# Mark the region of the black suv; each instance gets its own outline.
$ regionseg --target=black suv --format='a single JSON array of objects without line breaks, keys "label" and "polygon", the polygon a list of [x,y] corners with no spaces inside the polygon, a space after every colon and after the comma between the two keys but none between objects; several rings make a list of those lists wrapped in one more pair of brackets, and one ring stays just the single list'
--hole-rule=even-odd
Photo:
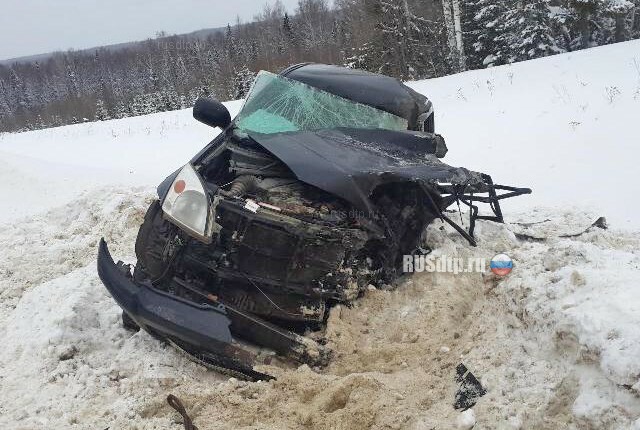
[{"label": "black suv", "polygon": [[[449,166],[439,160],[448,152],[443,138],[435,133],[432,102],[393,78],[330,65],[300,64],[277,74],[260,71],[241,110],[233,121],[224,105],[212,99],[199,99],[194,107],[194,118],[224,130],[186,165],[168,177],[158,188],[158,198],[149,209],[136,241],[137,264],[134,269],[113,261],[103,240],[100,245],[97,269],[104,284],[123,309],[125,326],[136,329],[141,327],[178,348],[205,365],[253,380],[270,377],[253,370],[253,365],[278,357],[316,365],[324,365],[331,355],[322,344],[321,332],[331,306],[355,300],[369,285],[391,284],[398,275],[403,256],[416,253],[425,227],[437,218],[449,223],[474,246],[473,229],[477,218],[502,222],[499,199],[531,192],[527,189],[494,185],[488,175]],[[468,231],[449,219],[445,210],[456,202],[469,208]],[[476,203],[489,203],[491,216],[479,216]]]}]

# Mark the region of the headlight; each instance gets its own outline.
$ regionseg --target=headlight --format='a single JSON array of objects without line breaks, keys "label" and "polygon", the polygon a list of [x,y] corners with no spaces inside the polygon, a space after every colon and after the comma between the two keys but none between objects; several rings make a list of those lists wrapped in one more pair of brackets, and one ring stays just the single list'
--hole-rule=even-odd
[{"label": "headlight", "polygon": [[167,217],[171,219],[174,223],[201,240],[208,241],[210,237],[208,233],[209,203],[209,199],[201,180],[191,164],[186,164],[176,177],[163,202],[162,208]]}]

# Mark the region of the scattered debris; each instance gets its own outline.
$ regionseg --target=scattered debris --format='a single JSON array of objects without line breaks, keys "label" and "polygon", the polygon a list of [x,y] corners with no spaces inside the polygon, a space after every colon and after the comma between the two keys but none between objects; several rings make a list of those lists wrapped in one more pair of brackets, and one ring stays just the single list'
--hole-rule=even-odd
[{"label": "scattered debris", "polygon": [[198,430],[198,427],[194,425],[191,419],[187,413],[185,408],[181,401],[175,396],[172,394],[167,395],[167,403],[174,409],[182,416],[185,430]]},{"label": "scattered debris", "polygon": [[459,385],[459,389],[456,393],[455,398],[454,408],[459,409],[466,410],[474,406],[480,398],[486,394],[486,391],[476,377],[469,371],[465,365],[461,363],[456,368],[456,381]]},{"label": "scattered debris", "polygon": [[[608,229],[606,218],[602,216],[598,218],[585,229],[576,233],[561,234],[554,237],[563,238],[573,238],[578,237],[590,231],[594,228],[599,228],[604,230]],[[513,234],[520,240],[534,242],[544,242],[551,237],[542,237],[520,231],[517,231]],[[540,225],[553,222],[549,219],[538,222],[526,223],[514,223],[512,224],[523,227],[526,229],[536,225]]]},{"label": "scattered debris", "polygon": [[594,227],[595,227],[606,230],[608,227],[605,217],[599,217],[596,221],[591,224],[588,228],[581,232],[573,234],[561,235],[558,237],[567,238],[571,238],[580,236],[588,232]]}]

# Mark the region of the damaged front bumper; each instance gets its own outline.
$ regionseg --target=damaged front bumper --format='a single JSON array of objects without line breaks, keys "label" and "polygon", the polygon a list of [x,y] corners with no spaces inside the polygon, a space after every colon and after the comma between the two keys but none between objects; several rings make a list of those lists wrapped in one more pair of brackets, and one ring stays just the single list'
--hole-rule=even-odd
[{"label": "damaged front bumper", "polygon": [[139,326],[153,335],[169,342],[202,363],[218,369],[228,369],[241,374],[247,379],[256,380],[272,379],[271,376],[253,370],[253,366],[262,363],[269,353],[244,344],[244,340],[260,347],[267,347],[280,356],[311,365],[321,365],[326,363],[328,355],[324,348],[309,339],[285,330],[256,317],[210,299],[208,303],[195,303],[160,290],[152,286],[150,282],[135,282],[131,276],[128,267],[120,262],[116,264],[110,254],[106,242],[102,239],[99,246],[97,265],[99,277],[110,293],[126,314]]}]

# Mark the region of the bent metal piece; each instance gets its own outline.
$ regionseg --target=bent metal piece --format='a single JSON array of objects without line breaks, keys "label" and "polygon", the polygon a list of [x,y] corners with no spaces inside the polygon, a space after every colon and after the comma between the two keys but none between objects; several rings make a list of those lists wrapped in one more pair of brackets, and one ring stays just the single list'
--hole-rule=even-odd
[{"label": "bent metal piece", "polygon": [[141,327],[153,334],[179,346],[182,351],[197,358],[201,361],[207,361],[240,373],[252,380],[263,380],[274,379],[270,376],[253,370],[255,357],[235,340],[234,336],[240,337],[257,345],[267,347],[284,356],[312,365],[322,364],[326,359],[326,352],[311,340],[285,330],[251,315],[249,315],[225,305],[198,304],[159,290],[145,283],[135,283],[120,270],[111,257],[106,243],[103,238],[100,242],[97,265],[99,277],[112,296],[127,314]]}]

